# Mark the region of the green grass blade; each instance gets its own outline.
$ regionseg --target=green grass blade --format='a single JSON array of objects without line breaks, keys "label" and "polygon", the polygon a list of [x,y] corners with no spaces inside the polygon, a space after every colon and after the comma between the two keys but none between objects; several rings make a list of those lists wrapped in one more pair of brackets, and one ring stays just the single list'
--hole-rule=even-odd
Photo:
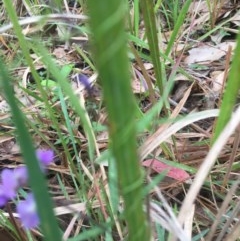
[{"label": "green grass blade", "polygon": [[240,83],[239,79],[240,73],[240,61],[239,57],[240,53],[240,34],[238,34],[237,43],[237,44],[232,62],[228,80],[220,109],[220,113],[217,122],[214,134],[213,141],[214,142],[215,142],[229,120],[231,116],[238,97],[239,92],[240,88]]},{"label": "green grass blade", "polygon": [[37,43],[35,43],[32,47],[36,53],[42,56],[42,62],[49,68],[49,72],[55,77],[63,91],[69,98],[71,104],[76,113],[80,116],[82,124],[88,140],[88,147],[90,160],[93,160],[94,157],[95,145],[96,142],[94,133],[88,116],[86,113],[85,106],[83,106],[83,101],[79,101],[79,97],[75,94],[74,93],[70,83],[69,82],[66,75],[64,76],[56,65],[52,58],[49,55],[47,51],[44,47]]},{"label": "green grass blade", "polygon": [[165,55],[168,56],[173,46],[173,45],[177,38],[177,36],[186,18],[186,15],[188,11],[190,5],[192,1],[193,0],[187,0],[184,4],[179,14],[179,17],[178,17],[172,33],[165,52]]},{"label": "green grass blade", "polygon": [[42,172],[35,154],[35,150],[33,144],[33,142],[24,123],[25,119],[22,113],[18,107],[10,84],[11,80],[1,60],[0,61],[0,85],[3,90],[7,100],[11,109],[13,120],[16,127],[17,136],[24,159],[28,168],[29,176],[29,182],[36,200],[38,212],[41,221],[41,225],[43,233],[45,240],[50,241],[54,240],[59,241],[61,240],[61,236],[59,230],[54,214],[53,209],[53,205],[48,192],[47,187],[46,181]]},{"label": "green grass blade", "polygon": [[133,2],[134,6],[134,33],[137,38],[139,34],[139,25],[140,21],[139,10],[139,0],[134,0],[134,4]]},{"label": "green grass blade", "polygon": [[162,70],[162,66],[160,62],[160,56],[158,43],[157,30],[156,24],[155,17],[153,2],[152,0],[142,0],[141,3],[144,20],[149,47],[152,60],[154,66],[154,70],[157,82],[158,87],[161,94],[163,94],[165,82],[166,82],[165,78],[163,78]]},{"label": "green grass blade", "polygon": [[127,56],[127,38],[124,32],[124,25],[125,11],[126,7],[122,1],[114,0],[107,0],[103,5],[101,1],[89,0],[88,5],[90,17],[90,24],[93,34],[93,43],[92,43],[96,64],[103,89],[109,120],[109,124],[110,138],[111,142],[110,147],[115,158],[119,181],[120,190],[125,202],[125,210],[124,212],[128,227],[128,239],[132,241],[137,240],[142,240],[146,241],[150,239],[150,230],[147,224],[147,217],[143,210],[142,189],[143,185],[143,176],[139,165],[136,148],[136,128],[135,124],[136,108],[130,83],[129,64]]},{"label": "green grass blade", "polygon": [[[42,226],[42,230],[45,240],[61,240],[61,236],[53,211],[53,205],[51,200],[47,189],[47,185],[38,163],[35,153],[35,151],[32,140],[24,123],[25,121],[23,115],[17,105],[13,93],[13,91],[10,85],[11,80],[2,62],[0,61],[1,69],[0,67],[1,74],[0,78],[1,86],[5,93],[7,99],[11,108],[12,113],[14,122],[17,130],[17,135],[21,150],[29,172],[29,182],[35,197],[38,211],[40,219]],[[15,34],[18,38],[23,53],[32,71],[34,71],[34,67],[30,56],[28,46],[25,41],[20,25],[19,25],[16,13],[11,1],[4,0],[4,4],[9,17],[12,22]],[[37,75],[35,70],[35,74],[37,78]]]},{"label": "green grass blade", "polygon": [[53,123],[53,127],[57,130],[58,135],[61,140],[64,150],[67,156],[69,157],[69,152],[66,145],[64,141],[63,135],[62,135],[59,127],[58,122],[55,117],[55,114],[51,106],[48,101],[48,97],[46,93],[46,92],[41,85],[41,79],[38,74],[33,63],[32,59],[30,55],[30,49],[32,45],[32,43],[28,42],[27,41],[22,33],[22,29],[19,25],[16,13],[11,1],[4,1],[4,3],[10,19],[13,25],[14,32],[18,39],[19,44],[24,58],[26,62],[30,68],[31,73],[35,81],[36,81],[37,87],[40,93],[41,98],[44,103],[44,105]]}]

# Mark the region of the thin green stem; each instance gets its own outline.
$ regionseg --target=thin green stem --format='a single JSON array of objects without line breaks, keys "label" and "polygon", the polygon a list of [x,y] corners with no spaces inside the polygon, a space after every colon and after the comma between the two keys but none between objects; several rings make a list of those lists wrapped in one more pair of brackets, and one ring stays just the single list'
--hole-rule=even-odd
[{"label": "thin green stem", "polygon": [[150,231],[147,221],[147,216],[143,210],[142,190],[143,186],[143,177],[138,160],[137,152],[135,116],[137,112],[134,98],[131,90],[129,70],[129,63],[127,55],[127,38],[124,32],[124,20],[126,12],[126,7],[122,1],[114,0],[106,0],[103,5],[101,1],[89,0],[88,3],[90,18],[90,24],[93,34],[93,51],[102,86],[109,119],[110,147],[115,158],[119,181],[120,190],[125,202],[124,208],[124,212],[128,227],[128,240],[134,241],[137,240],[142,240],[146,241],[150,240]]}]

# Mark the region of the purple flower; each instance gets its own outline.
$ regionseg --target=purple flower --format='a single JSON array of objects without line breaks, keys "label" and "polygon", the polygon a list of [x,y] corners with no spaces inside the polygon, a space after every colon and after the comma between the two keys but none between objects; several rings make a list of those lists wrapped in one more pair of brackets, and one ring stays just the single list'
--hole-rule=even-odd
[{"label": "purple flower", "polygon": [[14,173],[14,178],[15,178],[17,182],[19,187],[21,187],[27,184],[28,180],[28,173],[27,168],[26,166],[23,166],[15,168]]},{"label": "purple flower", "polygon": [[0,207],[4,207],[8,201],[8,199],[5,195],[3,188],[2,184],[1,186],[0,184]]},{"label": "purple flower", "polygon": [[27,169],[25,166],[21,166],[23,167],[19,167],[13,170],[9,169],[4,169],[1,174],[1,177],[2,183],[0,186],[0,206],[3,206],[4,202],[6,203],[7,201],[16,197],[18,189],[22,186],[26,185],[27,183],[28,178]]},{"label": "purple flower", "polygon": [[91,94],[92,90],[92,87],[88,77],[86,75],[82,74],[77,74],[75,78],[76,78],[77,81],[81,83],[90,94]]},{"label": "purple flower", "polygon": [[[1,174],[0,195],[0,207],[5,206],[8,201],[15,198],[17,195],[18,189],[26,185],[28,181],[28,171],[26,166],[22,166],[14,169],[3,169]],[[39,218],[37,213],[36,206],[33,194],[29,194],[25,200],[18,203],[16,207],[20,219],[24,228],[29,229],[37,227],[39,224]],[[53,150],[43,150],[37,149],[36,154],[38,159],[41,167],[44,173],[46,168],[50,163],[54,161],[54,154]]]},{"label": "purple flower", "polygon": [[5,168],[2,172],[1,177],[2,181],[1,190],[2,194],[7,198],[5,199],[12,199],[16,197],[16,193],[18,188],[19,188],[17,179],[16,179],[14,174],[14,170],[6,169]]},{"label": "purple flower", "polygon": [[53,150],[49,149],[50,150],[46,150],[38,149],[36,152],[37,157],[40,162],[40,164],[41,164],[45,167],[49,165],[52,161],[53,163],[54,158],[54,154]]},{"label": "purple flower", "polygon": [[40,223],[39,218],[37,213],[36,204],[32,192],[30,195],[29,193],[27,197],[24,201],[20,201],[17,205],[17,212],[19,215],[19,217],[24,228],[27,229],[31,229],[37,227],[39,224]]}]

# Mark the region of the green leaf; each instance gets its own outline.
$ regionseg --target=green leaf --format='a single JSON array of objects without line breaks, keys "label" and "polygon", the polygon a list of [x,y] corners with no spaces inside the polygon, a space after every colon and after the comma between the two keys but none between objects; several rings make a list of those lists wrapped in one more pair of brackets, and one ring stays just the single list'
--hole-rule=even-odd
[{"label": "green leaf", "polygon": [[222,131],[229,120],[231,116],[239,94],[240,86],[239,75],[240,77],[240,61],[239,57],[240,53],[240,34],[238,34],[237,43],[236,49],[235,49],[230,71],[229,73],[229,77],[226,85],[226,89],[223,98],[222,103],[220,108],[220,112],[214,133],[212,145],[214,143]]}]

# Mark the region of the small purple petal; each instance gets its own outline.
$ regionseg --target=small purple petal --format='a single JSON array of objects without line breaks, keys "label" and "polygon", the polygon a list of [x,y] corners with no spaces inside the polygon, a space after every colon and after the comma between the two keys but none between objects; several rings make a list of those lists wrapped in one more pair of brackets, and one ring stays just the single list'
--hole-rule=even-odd
[{"label": "small purple petal", "polygon": [[92,88],[91,84],[87,76],[83,74],[78,74],[76,77],[77,81],[78,81],[86,88],[88,92],[91,92]]},{"label": "small purple petal", "polygon": [[19,186],[17,181],[15,177],[14,179],[14,170],[6,169],[5,168],[2,172],[1,176],[2,180],[2,189],[1,187],[4,196],[8,199],[12,199],[16,197],[16,193]]},{"label": "small purple petal", "polygon": [[0,207],[4,207],[8,201],[8,198],[4,195],[4,191],[2,187],[2,185],[0,185]]},{"label": "small purple petal", "polygon": [[24,201],[20,201],[17,205],[17,212],[19,215],[19,217],[24,228],[26,229],[30,229],[34,228],[38,226],[40,222],[39,219],[37,212],[35,201],[33,195],[34,194],[29,194],[25,200]]},{"label": "small purple petal", "polygon": [[53,150],[44,150],[38,149],[36,152],[37,157],[41,164],[43,164],[43,166],[48,166],[52,161],[53,163],[54,158],[54,154]]},{"label": "small purple petal", "polygon": [[14,177],[16,180],[19,186],[20,187],[21,187],[27,184],[28,180],[28,173],[27,168],[26,166],[23,166],[15,168],[14,173]]}]

